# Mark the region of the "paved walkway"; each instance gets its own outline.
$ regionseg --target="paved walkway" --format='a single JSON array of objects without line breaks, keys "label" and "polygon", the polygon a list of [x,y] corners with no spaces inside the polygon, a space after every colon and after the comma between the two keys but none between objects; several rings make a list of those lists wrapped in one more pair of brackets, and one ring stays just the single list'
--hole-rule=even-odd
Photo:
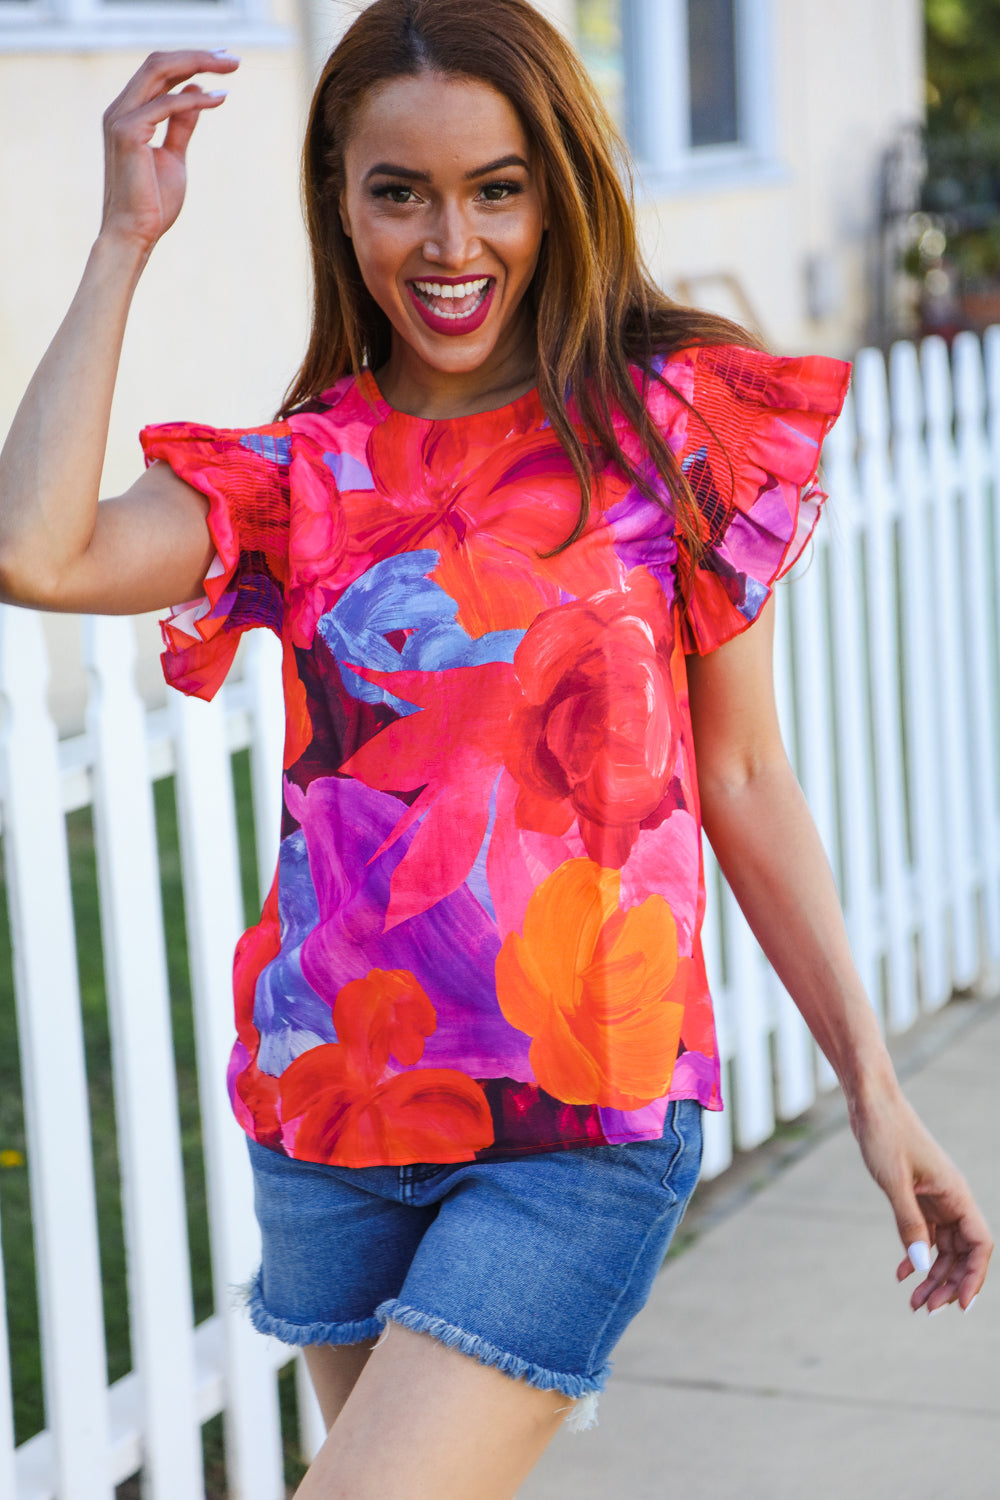
[{"label": "paved walkway", "polygon": [[[522,1500],[817,1500],[1000,1500],[1000,1251],[985,1292],[967,1316],[952,1307],[934,1319],[911,1313],[893,1272],[901,1254],[884,1200],[866,1175],[846,1125],[818,1135],[814,1146],[702,1232],[690,1249],[667,1263],[647,1307],[617,1349],[615,1376],[601,1399],[599,1427],[578,1435],[562,1431],[520,1494]],[[950,1018],[960,1001],[933,1023],[905,1085],[909,1098],[969,1179],[996,1234],[1000,1218],[1000,1004],[975,1005],[967,1025]]]}]

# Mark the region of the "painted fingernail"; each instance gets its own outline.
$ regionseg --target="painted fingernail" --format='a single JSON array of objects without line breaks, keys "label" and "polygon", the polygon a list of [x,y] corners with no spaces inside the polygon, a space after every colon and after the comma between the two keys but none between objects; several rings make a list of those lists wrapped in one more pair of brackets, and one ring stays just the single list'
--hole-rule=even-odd
[{"label": "painted fingernail", "polygon": [[218,49],[214,49],[211,55],[229,60],[237,61],[241,61],[240,57],[232,53],[226,46]]},{"label": "painted fingernail", "polygon": [[929,1271],[931,1263],[929,1245],[923,1241],[915,1241],[907,1247],[907,1254],[916,1272],[923,1274]]},{"label": "painted fingernail", "polygon": [[978,1293],[976,1293],[963,1310],[966,1313],[970,1312],[978,1297]]},{"label": "painted fingernail", "polygon": [[948,1305],[947,1302],[933,1309],[929,1310],[928,1314],[929,1318],[945,1311]]},{"label": "painted fingernail", "polygon": [[220,90],[210,91],[207,96],[207,97],[215,99],[221,99],[228,96],[228,90]]}]

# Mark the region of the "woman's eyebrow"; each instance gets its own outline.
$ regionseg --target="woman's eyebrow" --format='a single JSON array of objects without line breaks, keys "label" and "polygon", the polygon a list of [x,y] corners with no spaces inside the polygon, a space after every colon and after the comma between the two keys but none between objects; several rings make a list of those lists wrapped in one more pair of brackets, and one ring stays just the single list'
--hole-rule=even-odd
[{"label": "woman's eyebrow", "polygon": [[522,167],[526,171],[530,170],[526,161],[517,154],[510,154],[468,172],[464,174],[466,181],[500,170],[514,166]]},{"label": "woman's eyebrow", "polygon": [[[407,180],[428,183],[432,182],[432,173],[387,162],[381,162],[371,166],[364,176],[366,182],[374,176],[381,175],[403,178]],[[526,171],[530,170],[527,162],[518,154],[509,154],[484,165],[473,169],[464,174],[464,180],[472,180],[506,168],[521,167]]]},{"label": "woman's eyebrow", "polygon": [[427,172],[383,162],[374,165],[365,173],[365,182],[375,175],[382,175],[405,178],[410,180],[428,183],[431,181],[431,174]]}]

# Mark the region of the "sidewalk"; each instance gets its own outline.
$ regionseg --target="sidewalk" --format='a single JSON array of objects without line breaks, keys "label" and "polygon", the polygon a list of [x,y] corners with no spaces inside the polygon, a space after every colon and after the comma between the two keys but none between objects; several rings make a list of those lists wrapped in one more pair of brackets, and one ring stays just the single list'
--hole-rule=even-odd
[{"label": "sidewalk", "polygon": [[[561,1432],[518,1497],[527,1500],[868,1500],[998,1500],[1000,1485],[1000,1251],[984,1294],[968,1316],[951,1307],[934,1319],[912,1314],[893,1273],[901,1254],[885,1201],[867,1176],[847,1127],[842,1124],[696,1238],[691,1248],[666,1264],[649,1303],[616,1350],[615,1373],[601,1400],[598,1428],[581,1434]],[[986,1003],[956,1035],[950,1007],[925,1032],[919,1065],[906,1079],[907,1095],[970,1181],[996,1235],[1000,1220],[1000,1004]]]}]

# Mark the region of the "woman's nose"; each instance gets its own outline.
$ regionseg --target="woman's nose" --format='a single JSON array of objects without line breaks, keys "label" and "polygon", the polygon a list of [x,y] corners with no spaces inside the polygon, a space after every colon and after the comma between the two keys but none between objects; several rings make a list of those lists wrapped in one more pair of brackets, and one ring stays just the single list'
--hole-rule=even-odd
[{"label": "woman's nose", "polygon": [[425,257],[434,263],[459,269],[480,253],[481,246],[465,216],[458,207],[445,205],[439,212],[423,247]]}]

